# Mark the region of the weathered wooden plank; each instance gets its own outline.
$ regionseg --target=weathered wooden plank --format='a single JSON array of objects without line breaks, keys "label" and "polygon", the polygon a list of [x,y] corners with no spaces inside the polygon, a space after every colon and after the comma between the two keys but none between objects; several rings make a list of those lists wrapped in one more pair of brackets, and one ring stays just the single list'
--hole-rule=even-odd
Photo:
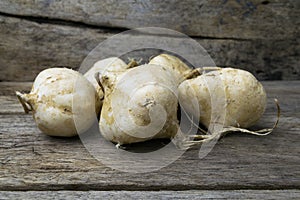
[{"label": "weathered wooden plank", "polygon": [[227,38],[241,38],[245,39],[254,38],[266,38],[279,39],[294,38],[299,30],[299,17],[300,7],[298,1],[278,0],[262,1],[264,0],[241,1],[227,0],[221,1],[215,0],[211,1],[203,0],[202,1],[192,0],[183,1],[177,0],[173,2],[152,0],[147,2],[140,0],[135,1],[129,0],[121,2],[114,0],[106,0],[101,2],[94,0],[80,1],[82,0],[68,0],[64,1],[54,0],[43,1],[45,0],[34,1],[22,0],[18,1],[10,0],[2,0],[0,3],[0,12],[10,14],[21,16],[31,16],[39,18],[56,19],[79,22],[98,26],[131,28],[155,26],[170,28],[190,35],[197,36]]},{"label": "weathered wooden plank", "polygon": [[[122,172],[109,168],[91,156],[82,144],[79,138],[62,139],[43,135],[37,128],[31,116],[23,114],[0,114],[0,190],[127,190],[176,190],[209,189],[300,189],[300,160],[299,155],[300,111],[299,107],[300,103],[299,82],[264,82],[265,86],[269,95],[268,109],[260,122],[254,128],[271,127],[275,120],[276,110],[271,98],[277,97],[281,103],[282,115],[278,128],[271,134],[265,137],[237,134],[230,134],[222,139],[204,159],[198,159],[198,149],[192,149],[184,153],[182,157],[170,165],[158,171],[140,174]],[[110,157],[113,153],[103,147],[104,154]],[[124,160],[120,160],[114,164],[121,165],[129,164]],[[169,155],[165,155],[167,160]]]},{"label": "weathered wooden plank", "polygon": [[225,199],[264,199],[268,200],[285,199],[300,199],[300,190],[230,190],[226,191],[214,190],[190,190],[188,191],[123,191],[29,191],[23,192],[7,191],[0,191],[0,195],[1,199],[6,200],[14,199],[19,200],[29,199],[33,200],[38,199],[69,199],[71,200],[76,199],[80,200],[91,199],[146,199],[152,200],[161,199]]},{"label": "weathered wooden plank", "polygon": [[[37,23],[10,17],[6,17],[0,16],[0,38],[6,38],[0,41],[0,81],[32,81],[39,72],[46,68],[57,66],[67,66],[78,69],[81,63],[91,50],[101,42],[114,35],[102,29],[87,28],[45,23]],[[278,80],[282,79],[291,80],[300,79],[299,63],[300,61],[300,38],[280,40],[254,40],[250,41],[225,39],[209,39],[193,38],[206,49],[218,66],[231,66],[245,69],[251,72],[261,80]],[[146,62],[150,56],[160,53],[150,49],[132,52],[122,56],[126,61],[126,57],[143,58]],[[178,38],[172,38],[172,45],[178,44],[178,50],[182,47]],[[117,45],[105,51],[108,54],[114,55]],[[194,54],[192,47],[190,53],[195,59],[199,56]],[[140,39],[146,35],[134,36]],[[160,36],[160,39],[167,37],[168,36]]]},{"label": "weathered wooden plank", "polygon": [[[266,89],[268,94],[269,101],[271,102],[273,98],[279,99],[280,103],[285,110],[289,110],[294,107],[289,106],[289,102],[296,106],[298,102],[299,103],[297,98],[300,94],[299,93],[299,87],[300,81],[263,81],[262,83]],[[0,82],[0,86],[3,90],[0,90],[0,115],[5,113],[10,114],[14,114],[23,113],[23,109],[17,99],[15,95],[15,91],[25,92],[26,93],[30,92],[31,87],[33,82]],[[287,95],[291,100],[286,102]]]},{"label": "weathered wooden plank", "polygon": [[0,82],[0,88],[1,88],[0,92],[0,96],[13,96],[15,95],[15,91],[26,92],[30,92],[32,86],[32,82]]},{"label": "weathered wooden plank", "polygon": [[0,96],[0,113],[2,114],[7,113],[5,114],[18,113],[23,113],[23,109],[20,103],[19,104],[16,96]]},{"label": "weathered wooden plank", "polygon": [[32,82],[0,82],[0,89],[1,87],[0,94],[0,113],[2,114],[23,113],[23,109],[17,98],[15,94],[15,91],[17,91],[25,93],[29,93],[31,89],[32,85]]},{"label": "weathered wooden plank", "polygon": [[107,38],[106,33],[98,34],[96,32],[102,30],[88,30],[80,28],[71,28],[67,26],[48,25],[29,22],[30,21],[16,19],[12,18],[0,17],[0,38],[5,38],[5,40],[1,40],[0,49],[1,58],[0,61],[0,70],[1,76],[0,80],[9,80],[20,81],[33,80],[36,75],[43,69],[56,66],[62,66],[79,67],[81,62],[88,53],[91,50],[101,41]]}]

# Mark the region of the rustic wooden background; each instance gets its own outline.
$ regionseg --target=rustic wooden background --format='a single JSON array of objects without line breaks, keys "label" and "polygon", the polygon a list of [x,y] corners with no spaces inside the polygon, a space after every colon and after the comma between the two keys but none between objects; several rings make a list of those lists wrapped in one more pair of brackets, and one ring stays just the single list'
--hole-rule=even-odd
[{"label": "rustic wooden background", "polygon": [[[195,148],[187,151],[175,162],[160,170],[147,173],[125,173],[108,167],[97,160],[87,151],[78,137],[66,139],[51,137],[41,133],[36,126],[31,115],[24,114],[22,107],[15,96],[14,90],[29,91],[33,82],[0,82],[0,89],[0,117],[0,199],[131,199],[256,199],[300,199],[300,136],[300,90],[300,81],[267,81],[262,82],[269,96],[267,110],[263,117],[253,129],[255,130],[267,127],[271,127],[276,119],[276,109],[272,98],[278,98],[280,102],[282,113],[278,128],[268,136],[262,137],[244,134],[230,134],[220,140],[206,157],[202,159],[198,158],[199,148]],[[108,157],[117,153],[102,146],[103,150]],[[114,164],[121,165],[129,165],[128,161],[124,159]],[[164,155],[167,160],[169,155]]]},{"label": "rustic wooden background", "polygon": [[[300,1],[296,0],[187,0],[160,1],[156,0],[145,1],[139,0],[125,0],[121,1],[111,0],[63,0],[0,0],[0,64],[1,68],[0,75],[0,81],[32,81],[37,74],[43,69],[56,66],[67,66],[77,69],[89,52],[101,42],[113,35],[132,28],[152,26],[164,27],[176,30],[189,35],[203,46],[213,58],[217,65],[224,67],[229,66],[242,68],[250,71],[261,80],[298,80],[300,76],[299,58],[300,52],[299,32],[300,22]],[[143,55],[136,55],[136,58],[143,57]]]},{"label": "rustic wooden background", "polygon": [[[145,1],[139,0],[8,0],[0,0],[0,190],[0,199],[167,199],[171,198],[182,199],[200,199],[220,198],[229,199],[300,199],[300,134],[300,80],[300,69],[299,65],[300,45],[299,33],[300,21],[300,0],[175,0],[167,2],[156,0]],[[198,149],[188,150],[179,160],[160,170],[145,174],[134,174],[116,171],[100,163],[88,153],[78,137],[65,139],[46,136],[37,128],[31,115],[25,114],[15,95],[15,90],[29,92],[35,76],[43,69],[56,66],[78,68],[85,57],[101,42],[118,33],[134,28],[154,26],[169,28],[187,34],[201,44],[213,58],[217,65],[223,67],[232,66],[248,70],[261,80],[273,80],[262,82],[268,95],[268,104],[266,112],[254,129],[271,127],[276,119],[276,110],[272,99],[277,98],[281,104],[282,113],[278,128],[270,135],[263,137],[241,134],[230,134],[219,141],[210,154],[202,160],[198,158]],[[153,50],[132,52],[131,56],[138,59],[143,58],[146,62]],[[114,46],[109,53],[114,53]]]}]

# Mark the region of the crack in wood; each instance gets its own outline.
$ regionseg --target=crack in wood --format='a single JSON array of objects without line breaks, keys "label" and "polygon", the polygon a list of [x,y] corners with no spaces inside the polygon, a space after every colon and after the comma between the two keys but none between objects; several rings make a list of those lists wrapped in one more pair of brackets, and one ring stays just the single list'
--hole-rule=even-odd
[{"label": "crack in wood", "polygon": [[[124,27],[115,27],[103,26],[88,24],[83,22],[67,20],[56,18],[45,17],[39,16],[31,16],[12,14],[7,13],[3,12],[0,12],[0,16],[15,18],[23,20],[25,20],[41,24],[59,25],[64,26],[65,26],[81,28],[85,28],[101,30],[100,32],[104,33],[108,33],[117,34],[122,32],[125,31],[132,30]],[[215,37],[211,36],[191,35],[193,36],[189,36],[194,39],[209,40],[222,40],[243,41],[252,41],[256,39],[254,39],[249,38],[249,39],[244,38],[228,37]],[[147,33],[138,31],[134,32],[143,35],[149,35],[165,37],[165,36],[169,37],[180,38],[182,37],[175,35],[170,35],[154,33]]]},{"label": "crack in wood", "polygon": [[114,33],[116,34],[130,29],[127,28],[119,27],[115,27],[101,26],[89,24],[83,22],[67,20],[56,18],[45,17],[39,16],[29,16],[23,15],[11,14],[3,12],[0,12],[0,16],[15,18],[29,21],[34,22],[41,24],[48,24],[57,25],[74,27],[81,28],[85,28],[101,30],[101,32],[106,33]]}]

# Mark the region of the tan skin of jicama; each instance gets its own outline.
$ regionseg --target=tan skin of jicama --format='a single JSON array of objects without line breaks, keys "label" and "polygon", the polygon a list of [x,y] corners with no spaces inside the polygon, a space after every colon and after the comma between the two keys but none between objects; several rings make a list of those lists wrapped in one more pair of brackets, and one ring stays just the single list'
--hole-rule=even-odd
[{"label": "tan skin of jicama", "polygon": [[[99,123],[101,134],[108,140],[121,145],[145,141],[156,138],[171,138],[176,134],[178,121],[177,118],[177,98],[168,87],[176,87],[176,80],[172,73],[167,71],[160,66],[148,64],[126,70],[122,72],[105,74],[101,76],[101,83],[103,86],[105,95]],[[143,85],[135,82],[144,81],[146,78],[148,82]],[[146,77],[138,81],[138,78],[144,76]],[[127,91],[131,88],[133,86],[132,91]]]},{"label": "tan skin of jicama", "polygon": [[[219,137],[229,132],[242,132],[257,135],[268,135],[277,126],[280,114],[280,108],[277,100],[275,99],[278,111],[277,116],[277,120],[272,128],[255,131],[250,131],[246,129],[255,124],[262,116],[266,107],[266,93],[261,83],[250,73],[244,70],[230,68],[206,67],[192,70],[179,59],[174,56],[166,54],[161,54],[151,59],[149,63],[151,63],[167,67],[172,71],[180,84],[178,88],[180,102],[184,110],[192,116],[199,116],[199,122],[208,128],[208,132],[193,124],[199,128],[201,134],[183,138],[183,146],[180,148],[186,148],[206,142]],[[221,103],[222,108],[213,110],[210,102],[218,102],[220,98],[223,98],[224,105]],[[222,126],[221,130],[216,131],[209,129],[217,124]],[[191,99],[196,99],[198,108],[195,109]],[[200,110],[200,114],[195,112]],[[206,73],[207,69],[211,72]]]},{"label": "tan skin of jicama", "polygon": [[[32,112],[35,121],[39,129],[44,133],[51,136],[69,137],[74,136],[88,129],[92,124],[96,115],[99,111],[99,99],[92,84],[89,82],[79,73],[70,69],[64,68],[51,68],[43,71],[37,76],[33,84],[32,91],[28,94],[23,94],[19,92],[15,92],[26,113]],[[80,103],[74,109],[73,102],[73,98]],[[75,89],[75,83],[79,85],[79,87]],[[74,120],[76,117],[76,126]]]},{"label": "tan skin of jicama", "polygon": [[[262,116],[266,107],[266,93],[263,87],[251,73],[240,69],[212,67],[208,73],[203,69],[191,69],[177,57],[165,54],[161,54],[151,59],[148,64],[139,66],[135,63],[128,65],[118,58],[108,58],[97,62],[84,76],[73,70],[64,68],[53,68],[42,71],[36,78],[29,94],[16,93],[26,113],[32,112],[38,128],[47,135],[69,137],[85,131],[92,125],[96,114],[100,112],[102,106],[99,123],[99,128],[104,138],[119,145],[128,144],[150,140],[156,138],[179,138],[178,147],[185,149],[207,142],[229,132],[241,132],[258,135],[267,135],[276,127],[279,119],[280,109],[277,102],[278,113],[276,122],[273,128],[256,131],[250,131],[246,129],[255,124]],[[195,111],[200,110],[201,115],[196,118],[207,128],[207,132],[194,124],[201,132],[197,135],[186,135],[180,133],[179,122],[177,118],[178,102],[182,105],[184,112],[196,117]],[[214,110],[212,102],[217,102],[222,99],[224,104],[214,104],[221,105],[221,109]],[[222,125],[222,129],[216,130],[210,128],[216,124]],[[75,91],[75,84],[78,80],[80,84],[80,91]],[[191,99],[196,99],[198,109],[194,108]],[[75,110],[73,103],[74,98],[78,103]]]}]

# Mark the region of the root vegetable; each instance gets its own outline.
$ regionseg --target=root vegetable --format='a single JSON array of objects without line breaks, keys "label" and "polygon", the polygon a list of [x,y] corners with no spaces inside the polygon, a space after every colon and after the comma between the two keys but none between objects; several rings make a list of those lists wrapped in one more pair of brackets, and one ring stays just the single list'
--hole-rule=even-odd
[{"label": "root vegetable", "polygon": [[174,75],[178,82],[179,83],[186,79],[187,78],[194,77],[195,75],[199,75],[199,71],[197,69],[195,70],[189,67],[183,62],[178,58],[174,56],[166,54],[161,54],[157,56],[152,58],[149,62],[149,64],[152,64],[162,66],[173,72]]},{"label": "root vegetable", "polygon": [[[239,132],[261,136],[271,133],[278,123],[280,115],[280,108],[277,99],[274,100],[277,106],[277,119],[273,127],[256,131],[252,131],[245,129],[253,125],[260,119],[264,112],[266,107],[266,93],[263,87],[252,74],[244,70],[229,68],[225,68],[216,70],[189,80],[184,81],[178,88],[179,96],[179,100],[184,109],[193,116],[199,116],[195,111],[200,109],[200,121],[202,124],[208,128],[208,132],[198,127],[202,134],[189,136],[189,138],[183,138],[181,148],[188,148],[192,146],[202,144],[220,138],[221,136],[231,132]],[[195,108],[195,104],[191,102],[196,98],[199,107]]]},{"label": "root vegetable", "polygon": [[108,140],[116,143],[120,145],[127,144],[149,140],[155,138],[171,138],[176,134],[178,125],[177,116],[177,99],[176,97],[177,83],[172,73],[168,71],[161,66],[147,64],[135,68],[129,69],[121,74],[118,74],[114,76],[102,76],[102,83],[105,90],[105,96],[99,124],[100,130],[103,136]]},{"label": "root vegetable", "polygon": [[101,107],[103,102],[104,94],[96,79],[95,78],[95,74],[98,73],[102,74],[106,71],[114,72],[126,69],[128,66],[125,62],[120,59],[116,57],[110,57],[112,58],[107,58],[99,61],[94,64],[93,67],[88,70],[84,75],[84,76],[87,80],[91,82],[99,96],[100,101],[100,107]]},{"label": "root vegetable", "polygon": [[[247,128],[255,124],[260,119],[266,108],[266,94],[263,87],[251,73],[243,70],[230,68],[224,68],[219,70],[213,71],[202,75],[195,78],[184,81],[179,87],[179,98],[183,101],[183,106],[188,112],[193,114],[194,109],[189,101],[192,97],[196,97],[199,103],[201,113],[200,114],[200,122],[208,128],[210,123],[222,124],[226,127],[230,126]],[[212,101],[222,101],[221,98],[225,98],[223,102],[222,108],[212,111]],[[220,117],[223,112],[224,116]]]},{"label": "root vegetable", "polygon": [[[28,94],[22,94],[18,92],[15,93],[23,106],[26,113],[32,110],[34,119],[39,129],[44,133],[51,136],[59,136],[68,137],[73,136],[86,130],[93,124],[96,113],[99,111],[99,100],[94,88],[81,74],[70,69],[62,68],[51,68],[43,71],[36,77],[31,92]],[[74,101],[76,101],[76,107],[73,106]],[[76,119],[76,126],[75,123],[75,117]]]}]

